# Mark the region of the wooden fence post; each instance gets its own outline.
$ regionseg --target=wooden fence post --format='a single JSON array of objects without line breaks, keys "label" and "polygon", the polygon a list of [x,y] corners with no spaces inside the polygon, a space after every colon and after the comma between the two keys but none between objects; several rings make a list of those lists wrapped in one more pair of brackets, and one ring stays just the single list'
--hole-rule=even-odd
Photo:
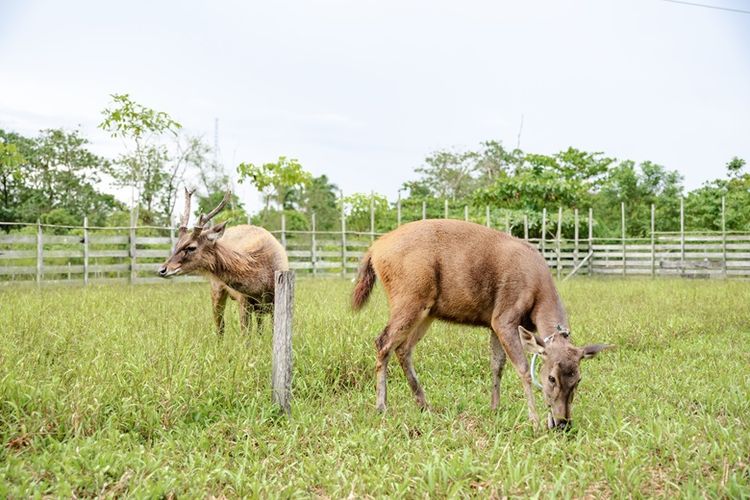
[{"label": "wooden fence post", "polygon": [[281,217],[281,244],[286,251],[287,247],[286,230],[286,225],[285,214],[282,210]]},{"label": "wooden fence post", "polygon": [[400,191],[399,191],[397,203],[397,226],[400,226],[401,224],[402,215],[401,210],[401,198]]},{"label": "wooden fence post", "polygon": [[722,262],[723,276],[725,279],[728,277],[727,268],[727,238],[726,231],[725,196],[722,197],[721,214],[721,219],[722,241]]},{"label": "wooden fence post", "polygon": [[294,271],[275,271],[274,320],[272,364],[272,392],[273,402],[279,405],[288,416],[291,412],[292,353],[292,329],[295,276]]},{"label": "wooden fence post", "polygon": [[423,201],[422,204],[422,219],[425,220],[426,218],[426,201]]},{"label": "wooden fence post", "polygon": [[510,215],[506,215],[505,221],[506,233],[508,234],[512,234],[511,230]]},{"label": "wooden fence post", "polygon": [[136,225],[137,221],[135,218],[135,212],[134,209],[131,213],[131,222],[129,230],[129,246],[130,268],[130,282],[131,284],[135,283],[137,278],[136,261],[137,250],[136,237],[137,236],[136,229]]},{"label": "wooden fence post", "polygon": [[684,274],[685,266],[685,242],[684,219],[684,199],[682,196],[680,199],[680,257],[681,263],[680,267],[681,271],[681,274]]},{"label": "wooden fence post", "polygon": [[469,220],[468,206],[466,205],[465,204],[464,211],[464,220],[467,221]]},{"label": "wooden fence post", "polygon": [[588,252],[592,254],[588,262],[588,274],[589,276],[593,275],[593,262],[594,258],[593,239],[593,208],[590,206],[588,216]]},{"label": "wooden fence post", "polygon": [[625,212],[625,203],[621,201],[621,234],[622,256],[622,263],[623,265],[622,270],[622,274],[625,278],[627,269],[626,252],[626,241]]},{"label": "wooden fence post", "polygon": [[527,242],[529,238],[529,229],[528,218],[528,214],[524,214],[524,238]]},{"label": "wooden fence post", "polygon": [[40,286],[43,278],[43,237],[42,226],[38,218],[37,225],[37,244],[36,267],[36,282]]},{"label": "wooden fence post", "polygon": [[346,241],[346,219],[344,207],[342,202],[341,215],[341,248],[342,270],[342,277],[346,275],[347,270],[346,267],[347,260]]},{"label": "wooden fence post", "polygon": [[491,226],[490,215],[490,207],[488,206],[486,206],[486,226],[489,227]]},{"label": "wooden fence post", "polygon": [[88,285],[89,279],[89,241],[88,220],[87,216],[84,216],[83,227],[83,281],[84,285]]},{"label": "wooden fence post", "polygon": [[576,268],[578,264],[579,254],[579,215],[578,208],[574,208],[574,251],[573,256],[574,268]]},{"label": "wooden fence post", "polygon": [[311,264],[313,276],[317,274],[317,260],[316,227],[316,214],[313,212],[311,215],[311,229],[312,227],[311,236]]},{"label": "wooden fence post", "polygon": [[541,250],[543,255],[546,263],[546,240],[545,236],[546,230],[546,208],[543,208],[542,216],[541,231]]},{"label": "wooden fence post", "polygon": [[557,227],[556,236],[556,251],[557,273],[557,278],[560,279],[562,271],[561,250],[561,238],[562,216],[562,206],[559,206],[558,213]]},{"label": "wooden fence post", "polygon": [[374,195],[371,195],[370,210],[370,233],[371,241],[374,241],[375,231],[375,214],[374,199]]},{"label": "wooden fence post", "polygon": [[655,205],[651,203],[651,227],[650,225],[651,233],[651,275],[652,279],[655,278],[656,271],[655,260]]},{"label": "wooden fence post", "polygon": [[447,219],[448,219],[449,209],[449,204],[447,198],[444,201],[444,218]]}]

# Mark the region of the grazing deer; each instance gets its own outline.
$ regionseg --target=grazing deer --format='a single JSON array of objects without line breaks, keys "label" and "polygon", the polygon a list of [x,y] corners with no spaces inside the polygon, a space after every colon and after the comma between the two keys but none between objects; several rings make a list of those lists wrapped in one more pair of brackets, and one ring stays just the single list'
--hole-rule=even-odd
[{"label": "grazing deer", "polygon": [[202,214],[191,232],[187,228],[190,211],[190,203],[193,192],[185,189],[185,205],[179,229],[179,238],[171,255],[158,271],[160,277],[167,278],[182,274],[202,274],[210,279],[214,319],[218,334],[222,335],[224,331],[224,310],[228,296],[239,303],[241,330],[247,331],[250,313],[254,313],[258,330],[262,323],[261,314],[273,313],[274,287],[274,272],[288,270],[287,256],[281,244],[265,229],[250,225],[241,225],[226,229],[226,222],[205,229],[205,225],[224,208],[230,196],[228,191],[219,205],[206,215]]},{"label": "grazing deer", "polygon": [[580,380],[579,363],[610,346],[598,344],[579,348],[571,344],[567,316],[545,261],[536,249],[522,240],[477,224],[454,220],[423,220],[404,225],[378,239],[364,255],[352,299],[353,308],[358,311],[366,302],[377,278],[381,280],[390,305],[390,316],[386,327],[376,339],[377,359],[376,367],[377,409],[384,412],[386,406],[387,364],[394,350],[417,402],[422,409],[428,407],[424,392],[416,376],[412,362],[412,351],[435,319],[490,328],[492,387],[491,405],[493,410],[498,407],[500,382],[507,356],[520,376],[526,396],[530,418],[536,426],[539,422],[535,406],[530,370],[524,351],[541,355],[544,361],[542,370],[544,400],[550,409],[548,427],[568,428],[571,421],[571,400]]}]

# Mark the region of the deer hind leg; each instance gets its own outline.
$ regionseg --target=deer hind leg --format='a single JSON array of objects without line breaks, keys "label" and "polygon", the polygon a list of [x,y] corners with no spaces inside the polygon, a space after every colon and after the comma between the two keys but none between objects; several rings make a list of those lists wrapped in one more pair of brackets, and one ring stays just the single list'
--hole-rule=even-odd
[{"label": "deer hind leg", "polygon": [[412,357],[413,350],[415,346],[426,333],[433,320],[432,318],[428,317],[420,322],[411,332],[406,340],[400,346],[396,348],[396,353],[399,361],[409,385],[414,395],[417,404],[422,410],[430,408],[428,407],[423,389],[418,379],[413,366]]},{"label": "deer hind leg", "polygon": [[222,283],[212,282],[211,287],[211,294],[213,309],[213,316],[218,335],[223,337],[225,324],[224,321],[224,312],[228,296],[228,292]]},{"label": "deer hind leg", "polygon": [[529,365],[518,335],[518,327],[521,315],[514,307],[512,309],[494,317],[492,321],[492,327],[507,356],[515,368],[521,379],[527,401],[529,416],[534,425],[538,427],[539,421],[536,410]]},{"label": "deer hind leg", "polygon": [[499,407],[500,388],[503,371],[506,360],[506,355],[496,333],[494,331],[490,331],[489,336],[491,354],[490,365],[491,363],[492,383],[491,408],[494,412]]},{"label": "deer hind leg", "polygon": [[387,325],[375,342],[377,352],[376,359],[376,409],[381,412],[385,411],[387,399],[387,365],[393,351],[406,341],[414,328],[426,317],[428,309],[410,305],[402,307],[395,308]]}]

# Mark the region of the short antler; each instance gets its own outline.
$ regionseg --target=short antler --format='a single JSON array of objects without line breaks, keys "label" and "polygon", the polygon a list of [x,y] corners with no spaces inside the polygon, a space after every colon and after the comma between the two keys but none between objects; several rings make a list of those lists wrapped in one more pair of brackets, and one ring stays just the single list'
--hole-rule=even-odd
[{"label": "short antler", "polygon": [[230,199],[231,195],[231,191],[227,190],[221,202],[212,210],[207,214],[201,214],[197,223],[194,228],[194,234],[197,235],[202,231],[206,224],[224,208]]},{"label": "short antler", "polygon": [[185,186],[185,202],[184,209],[180,223],[179,230],[179,234],[183,234],[187,232],[188,228],[187,226],[188,224],[190,214],[191,198],[196,189],[190,190]]}]

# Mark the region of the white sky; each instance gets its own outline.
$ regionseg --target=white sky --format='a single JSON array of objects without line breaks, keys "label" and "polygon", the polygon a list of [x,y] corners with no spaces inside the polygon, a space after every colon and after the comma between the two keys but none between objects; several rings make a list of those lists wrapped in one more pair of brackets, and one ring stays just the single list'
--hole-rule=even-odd
[{"label": "white sky", "polygon": [[[0,0],[0,127],[32,135],[40,128],[80,126],[99,152],[113,156],[120,145],[95,129],[111,93],[129,93],[137,102],[169,113],[192,133],[202,134],[212,144],[214,119],[219,117],[220,149],[230,171],[241,161],[266,162],[280,155],[295,157],[313,174],[326,174],[347,193],[377,191],[394,198],[402,182],[416,178],[413,169],[433,150],[446,147],[475,147],[481,140],[497,139],[514,148],[522,114],[524,121],[520,147],[529,152],[552,153],[570,146],[604,152],[615,157],[655,161],[684,174],[688,189],[723,174],[724,164],[735,154],[750,160],[750,15],[688,6],[656,0],[528,1],[308,1],[220,2],[132,0],[128,2]],[[750,10],[750,0],[699,0],[710,4]],[[249,207],[259,207],[258,195],[245,187],[240,191]]]}]

